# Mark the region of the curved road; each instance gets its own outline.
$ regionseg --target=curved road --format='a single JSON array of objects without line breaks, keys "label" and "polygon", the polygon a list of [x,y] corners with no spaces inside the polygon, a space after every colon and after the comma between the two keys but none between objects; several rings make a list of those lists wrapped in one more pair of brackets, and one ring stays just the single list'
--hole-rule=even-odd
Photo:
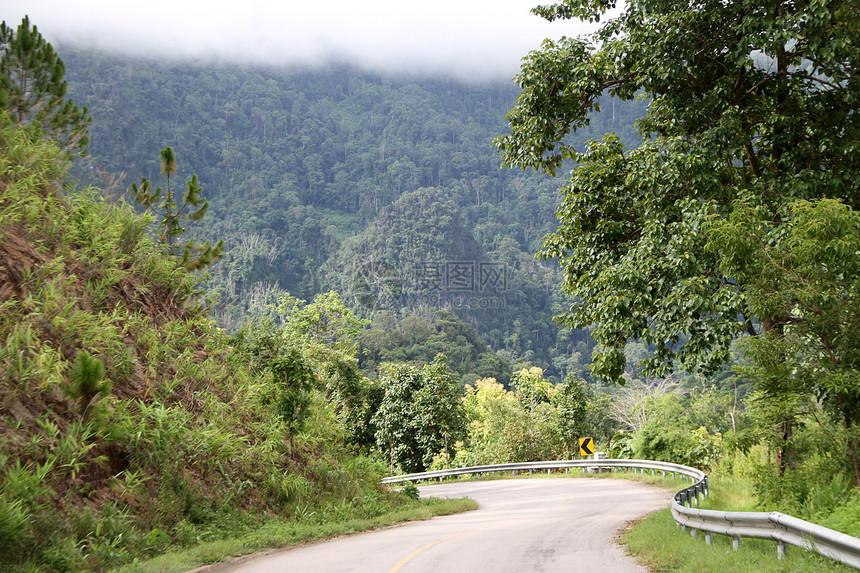
[{"label": "curved road", "polygon": [[645,568],[635,564],[613,540],[625,523],[667,506],[671,493],[631,481],[585,478],[560,478],[462,482],[420,487],[422,497],[470,497],[481,505],[477,511],[432,519],[243,558],[202,570],[213,573],[326,572],[422,573],[437,572],[576,571],[602,571],[616,573],[647,572]]}]

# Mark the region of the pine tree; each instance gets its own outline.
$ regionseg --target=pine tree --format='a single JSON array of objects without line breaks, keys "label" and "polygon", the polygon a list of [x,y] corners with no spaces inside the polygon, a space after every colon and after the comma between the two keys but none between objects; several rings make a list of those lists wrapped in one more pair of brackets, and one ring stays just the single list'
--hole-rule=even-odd
[{"label": "pine tree", "polygon": [[82,350],[78,355],[74,365],[70,370],[68,375],[71,383],[67,393],[80,401],[83,419],[86,423],[93,402],[99,396],[105,396],[111,393],[111,384],[107,381],[103,381],[105,374],[105,366],[101,360],[92,356],[88,351]]},{"label": "pine tree", "polygon": [[64,80],[65,66],[50,43],[46,42],[35,26],[31,26],[29,19],[26,15],[16,31],[4,22],[0,23],[0,106],[15,124],[31,123],[37,125],[47,137],[55,140],[65,150],[70,153],[77,152],[84,156],[89,139],[88,127],[91,122],[86,105],[82,110],[66,97],[67,85]]},{"label": "pine tree", "polygon": [[[185,216],[194,221],[200,220],[208,209],[209,203],[201,196],[202,188],[195,173],[189,181],[180,206],[176,204],[171,186],[170,176],[177,172],[177,162],[175,152],[169,146],[159,151],[161,172],[166,177],[167,185],[163,196],[161,187],[157,187],[154,191],[150,192],[151,184],[147,178],[142,178],[140,186],[135,183],[131,183],[130,190],[136,201],[146,208],[161,216],[159,240],[166,245],[170,254],[180,258],[182,266],[191,271],[202,269],[223,255],[223,241],[219,241],[214,247],[208,241],[201,246],[196,245],[191,239],[180,248],[176,244],[177,238],[187,230],[181,223]],[[185,213],[190,206],[197,210]]]}]

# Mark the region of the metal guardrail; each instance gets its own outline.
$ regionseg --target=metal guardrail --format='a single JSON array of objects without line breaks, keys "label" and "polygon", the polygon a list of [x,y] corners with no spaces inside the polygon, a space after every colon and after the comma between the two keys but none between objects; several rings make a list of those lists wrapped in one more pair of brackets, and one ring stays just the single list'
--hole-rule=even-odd
[{"label": "metal guardrail", "polygon": [[605,459],[603,460],[565,460],[501,464],[458,468],[395,476],[384,478],[381,482],[387,484],[414,481],[441,479],[463,475],[490,473],[528,471],[562,469],[576,467],[583,467],[589,469],[632,469],[657,471],[661,471],[665,477],[666,472],[685,476],[698,482],[704,482],[704,490],[700,489],[706,493],[707,483],[707,475],[702,471],[682,465],[665,462],[638,460],[621,460]]},{"label": "metal guardrail", "polygon": [[664,476],[668,473],[690,479],[692,484],[676,493],[670,504],[671,513],[680,528],[691,528],[691,535],[696,536],[699,530],[705,532],[706,543],[711,544],[713,532],[732,537],[734,549],[738,549],[741,537],[771,539],[777,542],[777,557],[782,558],[785,554],[787,544],[814,551],[826,557],[860,569],[860,539],[787,515],[776,512],[729,512],[698,509],[699,500],[709,494],[708,476],[700,470],[686,466],[664,462],[640,460],[604,459],[600,460],[566,460],[516,463],[466,467],[387,477],[381,483],[390,484],[428,480],[437,480],[464,475],[496,474],[502,472],[532,472],[545,470],[549,473],[555,469],[583,468],[588,471],[617,470],[651,471],[652,475],[659,471]]},{"label": "metal guardrail", "polygon": [[732,537],[734,549],[738,548],[742,537],[769,539],[776,541],[778,558],[784,556],[787,544],[815,551],[824,556],[860,570],[860,539],[778,512],[730,512],[694,509],[682,506],[673,499],[671,506],[672,514],[679,526],[685,528],[689,527],[693,536],[700,530],[705,532],[706,541],[709,545],[712,541],[712,534],[716,533]]}]

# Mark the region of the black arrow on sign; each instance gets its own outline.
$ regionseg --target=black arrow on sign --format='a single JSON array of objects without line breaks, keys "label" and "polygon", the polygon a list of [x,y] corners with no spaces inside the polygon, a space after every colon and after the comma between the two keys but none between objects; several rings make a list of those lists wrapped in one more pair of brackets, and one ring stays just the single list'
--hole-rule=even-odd
[{"label": "black arrow on sign", "polygon": [[583,438],[579,440],[580,446],[581,455],[585,456],[586,455],[594,455],[593,440],[590,436],[587,438]]}]

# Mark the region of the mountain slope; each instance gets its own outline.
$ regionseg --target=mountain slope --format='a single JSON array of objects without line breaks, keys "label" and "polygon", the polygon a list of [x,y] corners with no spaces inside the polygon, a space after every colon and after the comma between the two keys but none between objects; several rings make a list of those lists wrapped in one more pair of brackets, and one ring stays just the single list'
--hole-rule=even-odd
[{"label": "mountain slope", "polygon": [[[539,248],[543,236],[555,230],[558,181],[527,172],[500,169],[493,138],[508,131],[505,115],[515,100],[518,88],[511,82],[468,84],[445,78],[398,77],[367,73],[345,66],[310,68],[259,67],[134,59],[63,47],[71,95],[93,111],[91,159],[107,173],[127,175],[113,192],[118,193],[131,181],[158,173],[157,151],[169,144],[178,152],[180,179],[196,173],[212,206],[205,220],[190,232],[226,241],[227,255],[212,268],[208,286],[222,296],[216,310],[220,325],[236,330],[255,301],[282,289],[307,300],[331,288],[341,289],[359,276],[343,277],[340,262],[354,253],[350,238],[383,226],[388,210],[405,195],[432,188],[450,198],[445,208],[467,228],[490,258],[479,261],[523,269],[506,296],[504,322],[478,321],[475,328],[494,351],[512,354],[512,359],[540,366],[557,381],[570,372],[583,372],[590,349],[586,333],[573,334],[587,346],[576,356],[567,337],[551,320],[564,304],[557,273],[542,264],[537,282],[524,262]],[[626,141],[636,141],[632,118],[643,116],[646,103],[605,101],[605,112],[595,116],[590,127],[575,136],[577,146],[612,129],[621,130]],[[441,230],[415,227],[429,242]],[[469,261],[465,251],[440,262]],[[473,319],[466,310],[453,309],[463,321]],[[422,253],[417,257],[427,262],[436,253]],[[551,286],[542,284],[549,274]]]},{"label": "mountain slope", "polygon": [[291,432],[267,398],[282,381],[250,373],[247,357],[233,348],[195,296],[197,280],[147,236],[148,221],[135,215],[127,205],[105,203],[95,191],[62,190],[66,165],[57,149],[31,130],[2,127],[0,131],[0,341],[0,561],[0,569],[7,571],[60,571],[99,570],[162,552],[167,547],[230,535],[270,517],[289,518],[300,502],[305,508],[333,503],[360,511],[384,511],[392,499],[378,485],[376,465],[348,456],[336,420],[320,394],[313,394],[307,432]]}]

